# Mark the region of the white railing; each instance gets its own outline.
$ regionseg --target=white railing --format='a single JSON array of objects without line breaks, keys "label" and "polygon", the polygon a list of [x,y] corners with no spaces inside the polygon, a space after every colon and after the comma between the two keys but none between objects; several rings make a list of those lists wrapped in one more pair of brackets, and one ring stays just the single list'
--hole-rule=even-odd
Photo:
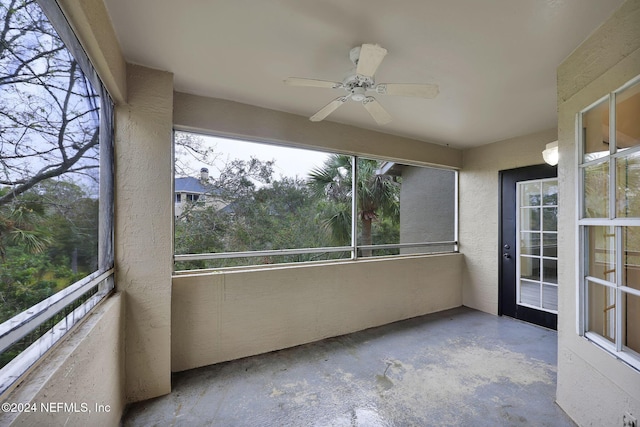
[{"label": "white railing", "polygon": [[173,259],[177,262],[220,259],[243,258],[273,256],[300,255],[302,254],[321,253],[351,252],[354,259],[358,250],[376,250],[391,249],[412,248],[436,246],[453,245],[453,252],[458,250],[458,241],[444,241],[440,242],[403,243],[395,244],[365,245],[311,248],[295,249],[264,250],[237,252],[204,253],[194,254],[175,254]]},{"label": "white railing", "polygon": [[34,331],[50,319],[93,289],[97,287],[98,291],[41,336],[0,370],[0,394],[4,393],[19,378],[67,332],[84,317],[101,300],[110,293],[114,286],[113,279],[114,269],[112,268],[102,273],[96,272],[84,278],[8,320],[0,325],[0,352],[3,352]]}]

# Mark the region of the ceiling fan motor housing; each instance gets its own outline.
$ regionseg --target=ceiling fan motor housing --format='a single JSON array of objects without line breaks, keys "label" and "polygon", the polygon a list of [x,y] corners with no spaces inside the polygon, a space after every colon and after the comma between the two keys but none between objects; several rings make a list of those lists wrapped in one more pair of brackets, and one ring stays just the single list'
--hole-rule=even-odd
[{"label": "ceiling fan motor housing", "polygon": [[372,89],[375,84],[374,78],[360,75],[355,73],[351,73],[342,81],[343,88],[352,94],[360,93],[360,89],[364,91]]}]

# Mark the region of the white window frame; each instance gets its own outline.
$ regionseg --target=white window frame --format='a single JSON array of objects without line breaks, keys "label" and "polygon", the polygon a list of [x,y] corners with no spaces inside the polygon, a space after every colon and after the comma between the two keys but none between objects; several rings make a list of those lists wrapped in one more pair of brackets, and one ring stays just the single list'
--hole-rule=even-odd
[{"label": "white window frame", "polygon": [[[625,293],[640,297],[640,290],[622,286],[622,227],[629,226],[640,227],[640,218],[616,218],[616,159],[640,152],[640,145],[617,152],[616,147],[616,98],[618,94],[640,82],[640,75],[622,86],[599,99],[577,113],[575,123],[577,169],[576,182],[577,195],[576,230],[576,253],[579,254],[577,266],[578,287],[577,298],[577,333],[597,345],[634,368],[640,371],[640,354],[623,345],[623,324],[624,308],[621,303]],[[588,264],[588,254],[585,249],[588,226],[615,227],[615,268],[616,272],[615,283],[598,278],[586,275]],[[615,343],[610,341],[598,333],[587,330],[589,314],[588,281],[615,290],[616,307],[615,312]],[[608,218],[584,218],[584,171],[586,167],[609,161],[609,191]],[[591,109],[608,100],[609,106],[609,155],[586,161],[584,159],[584,143],[582,116]]]}]

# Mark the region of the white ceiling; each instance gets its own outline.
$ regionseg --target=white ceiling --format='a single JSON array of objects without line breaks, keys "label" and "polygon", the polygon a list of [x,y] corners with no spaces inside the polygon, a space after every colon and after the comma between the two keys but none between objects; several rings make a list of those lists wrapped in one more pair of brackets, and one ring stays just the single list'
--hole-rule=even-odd
[{"label": "white ceiling", "polygon": [[556,67],[624,1],[618,0],[322,0],[105,0],[125,57],[130,62],[173,72],[176,91],[230,100],[306,116],[310,116],[343,92],[327,89],[285,86],[282,79],[291,76],[341,81],[353,65],[348,58],[350,48],[364,43],[377,43],[389,51],[375,76],[378,82],[435,83],[440,86],[440,95],[432,100],[377,95],[378,99],[393,117],[392,123],[379,127],[358,102],[348,102],[326,119],[378,131],[458,147],[469,147],[556,127]]}]

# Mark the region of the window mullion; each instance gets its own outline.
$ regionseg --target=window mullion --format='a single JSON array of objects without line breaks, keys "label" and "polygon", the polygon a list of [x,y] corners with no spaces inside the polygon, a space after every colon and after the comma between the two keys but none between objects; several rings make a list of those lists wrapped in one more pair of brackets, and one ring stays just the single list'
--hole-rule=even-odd
[{"label": "window mullion", "polygon": [[576,238],[574,243],[578,249],[578,262],[576,267],[577,287],[577,309],[576,328],[578,335],[584,336],[586,329],[586,324],[587,314],[585,272],[586,260],[585,260],[587,252],[585,246],[585,241],[584,236],[586,232],[586,227],[581,225],[584,209],[584,168],[580,167],[584,162],[585,133],[583,130],[583,118],[581,113],[577,113],[575,123],[575,134],[578,140],[574,151],[577,155],[576,157],[578,165],[576,172],[575,189],[577,197],[577,210],[575,215],[576,225]]},{"label": "window mullion", "polygon": [[621,288],[623,280],[623,262],[622,227],[617,225],[615,228],[615,249],[616,257],[615,261],[616,269],[616,308],[615,312],[616,316],[616,351],[622,351],[623,343],[623,316],[624,306],[622,297],[624,296]]},{"label": "window mullion", "polygon": [[612,156],[616,153],[615,116],[615,110],[616,104],[615,97],[615,93],[611,93],[609,97],[609,161],[609,218],[613,220],[616,216],[616,169],[615,160]]},{"label": "window mullion", "polygon": [[352,169],[352,188],[351,221],[351,237],[352,255],[352,259],[357,259],[357,192],[357,184],[358,176],[357,172],[358,158],[357,156],[352,156],[352,160],[353,164]]}]

